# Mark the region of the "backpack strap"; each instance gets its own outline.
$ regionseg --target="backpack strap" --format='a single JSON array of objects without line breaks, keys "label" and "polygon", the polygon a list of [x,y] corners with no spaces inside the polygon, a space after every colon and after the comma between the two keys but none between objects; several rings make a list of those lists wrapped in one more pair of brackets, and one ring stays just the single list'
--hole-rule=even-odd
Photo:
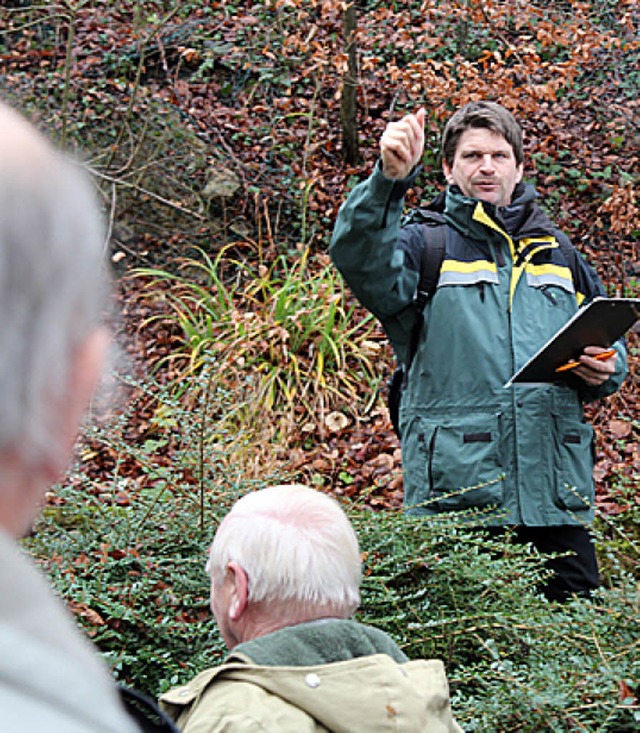
[{"label": "backpack strap", "polygon": [[584,261],[581,254],[571,242],[567,235],[557,228],[554,234],[567,265],[571,271],[576,294],[579,292],[589,300],[598,295],[606,297],[606,293],[594,269]]},{"label": "backpack strap", "polygon": [[387,400],[391,421],[397,436],[401,437],[399,422],[399,412],[402,393],[407,383],[409,369],[416,353],[424,321],[424,308],[428,300],[435,292],[445,251],[447,227],[444,217],[436,212],[427,211],[418,209],[410,213],[408,223],[421,223],[423,238],[419,263],[419,277],[416,296],[414,300],[415,318],[409,340],[405,363],[398,365],[388,383],[389,388]]},{"label": "backpack strap", "polygon": [[447,226],[444,217],[429,211],[430,216],[421,222],[423,233],[423,244],[420,254],[420,267],[419,278],[416,296],[414,303],[416,310],[416,319],[412,330],[407,353],[405,372],[405,376],[416,352],[424,320],[423,312],[428,299],[432,296],[436,289],[445,252]]},{"label": "backpack strap", "polygon": [[141,733],[180,733],[178,728],[168,714],[161,710],[154,700],[136,689],[121,684],[117,688],[121,702],[129,716],[137,723]]},{"label": "backpack strap", "polygon": [[577,284],[579,268],[577,261],[579,254],[566,235],[563,231],[556,229],[554,235],[562,253],[572,273],[573,279]]}]

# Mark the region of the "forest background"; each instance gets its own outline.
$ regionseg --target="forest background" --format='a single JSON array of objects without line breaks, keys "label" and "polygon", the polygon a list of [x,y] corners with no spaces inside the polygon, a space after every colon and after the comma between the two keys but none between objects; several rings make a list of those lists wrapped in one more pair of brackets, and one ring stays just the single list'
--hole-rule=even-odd
[{"label": "forest background", "polygon": [[219,660],[224,651],[210,618],[203,562],[216,523],[239,493],[275,482],[298,480],[339,497],[355,522],[362,543],[365,578],[360,619],[387,629],[411,656],[440,656],[447,663],[456,715],[467,731],[637,731],[640,725],[639,570],[640,555],[638,334],[629,336],[631,375],[619,394],[588,408],[597,432],[597,539],[605,586],[593,602],[576,601],[559,608],[539,598],[534,589],[544,570],[534,551],[467,532],[462,517],[410,520],[401,515],[402,487],[399,447],[383,400],[393,359],[377,323],[357,306],[329,262],[327,248],[335,215],[348,190],[372,170],[385,123],[424,104],[428,112],[425,171],[407,203],[427,199],[440,189],[439,135],[454,108],[473,98],[498,99],[524,123],[527,162],[524,175],[541,191],[547,210],[597,269],[610,295],[638,295],[638,115],[640,10],[634,0],[359,2],[351,5],[335,0],[281,0],[209,2],[72,0],[45,3],[5,0],[0,10],[0,96],[20,109],[60,145],[80,156],[95,178],[105,213],[119,306],[114,322],[120,347],[107,391],[110,400],[97,400],[68,476],[50,493],[42,520],[26,543],[120,678],[155,695]]}]

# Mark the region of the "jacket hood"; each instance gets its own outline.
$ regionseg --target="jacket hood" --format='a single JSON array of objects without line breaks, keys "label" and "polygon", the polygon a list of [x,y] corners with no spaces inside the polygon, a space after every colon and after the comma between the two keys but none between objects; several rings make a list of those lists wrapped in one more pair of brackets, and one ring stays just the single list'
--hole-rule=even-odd
[{"label": "jacket hood", "polygon": [[458,730],[451,716],[448,685],[443,663],[438,660],[409,661],[392,639],[381,630],[349,620],[321,619],[280,630],[237,646],[222,666],[205,671],[184,687],[172,690],[161,697],[162,706],[177,720],[188,707],[193,706],[192,716],[220,715],[220,708],[233,697],[235,709],[251,700],[260,700],[254,705],[274,708],[262,713],[273,725],[275,720],[282,721],[276,730],[289,731],[293,729],[284,711],[303,711],[307,720],[315,721],[314,731],[327,730],[333,733],[353,733],[360,730],[369,733],[413,733],[417,732],[444,733]]},{"label": "jacket hood", "polygon": [[[229,663],[202,673],[185,688],[179,688],[163,695],[162,702],[171,709],[172,705],[186,706],[200,698],[208,686],[215,682],[246,683],[258,687],[288,704],[303,711],[320,725],[333,733],[353,733],[360,730],[369,733],[414,733],[418,731],[430,733],[447,733],[452,730],[458,730],[452,720],[447,682],[443,663],[438,660],[420,660],[399,664],[383,653],[337,663],[307,667],[266,667],[240,663]],[[170,711],[177,718],[179,709]],[[204,696],[201,704],[207,703]]]},{"label": "jacket hood", "polygon": [[376,654],[386,654],[398,662],[407,662],[407,658],[388,634],[379,629],[348,619],[326,618],[287,627],[236,646],[226,661],[233,661],[239,658],[257,665],[272,666],[307,666],[325,664]]},{"label": "jacket hood", "polygon": [[548,236],[554,234],[555,228],[552,222],[539,206],[537,202],[539,195],[532,184],[521,182],[515,188],[511,203],[505,207],[498,207],[493,204],[465,196],[457,185],[453,185],[433,200],[428,208],[443,211],[449,224],[459,231],[463,236],[482,241],[486,240],[487,234],[486,227],[475,218],[478,205],[482,205],[483,211],[511,236],[515,235],[519,238],[526,238]]}]

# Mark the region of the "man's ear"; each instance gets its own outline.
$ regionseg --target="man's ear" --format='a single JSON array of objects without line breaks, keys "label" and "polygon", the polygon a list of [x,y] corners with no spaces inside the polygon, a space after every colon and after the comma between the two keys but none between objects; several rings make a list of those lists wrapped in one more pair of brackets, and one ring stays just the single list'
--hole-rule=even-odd
[{"label": "man's ear", "polygon": [[249,580],[246,572],[241,566],[234,562],[230,562],[227,566],[227,572],[232,580],[232,590],[229,598],[228,611],[229,617],[232,621],[237,622],[247,609],[248,603],[248,592]]},{"label": "man's ear", "polygon": [[443,158],[442,165],[442,169],[446,180],[449,185],[453,185],[455,182],[452,172],[451,168]]},{"label": "man's ear", "polygon": [[[110,333],[106,327],[96,327],[81,343],[72,356],[67,387],[60,403],[55,405],[55,439],[57,443],[57,461],[61,464],[48,467],[51,473],[56,474],[64,470],[72,450],[85,411],[96,389],[101,376],[110,340]],[[56,480],[59,475],[52,475],[49,480]]]},{"label": "man's ear", "polygon": [[83,414],[100,377],[107,347],[110,339],[108,329],[98,328],[89,335],[72,356],[66,388],[61,396],[47,405],[47,436],[50,444],[32,460],[18,449],[9,447],[0,453],[3,475],[3,485],[0,500],[0,526],[17,538],[27,532],[38,512],[46,489],[59,478],[66,468]]},{"label": "man's ear", "polygon": [[516,183],[520,183],[523,177],[524,168],[524,164],[522,161],[517,167],[517,176]]}]

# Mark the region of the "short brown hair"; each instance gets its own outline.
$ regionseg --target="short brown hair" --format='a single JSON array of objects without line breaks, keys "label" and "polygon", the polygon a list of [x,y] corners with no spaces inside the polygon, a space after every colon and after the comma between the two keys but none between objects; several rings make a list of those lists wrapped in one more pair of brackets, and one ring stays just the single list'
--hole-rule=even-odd
[{"label": "short brown hair", "polygon": [[470,128],[484,128],[502,136],[511,146],[518,166],[523,162],[523,138],[522,129],[512,114],[498,103],[483,100],[475,102],[470,102],[454,113],[445,126],[442,139],[442,156],[448,166],[452,167],[459,140],[463,133]]}]

